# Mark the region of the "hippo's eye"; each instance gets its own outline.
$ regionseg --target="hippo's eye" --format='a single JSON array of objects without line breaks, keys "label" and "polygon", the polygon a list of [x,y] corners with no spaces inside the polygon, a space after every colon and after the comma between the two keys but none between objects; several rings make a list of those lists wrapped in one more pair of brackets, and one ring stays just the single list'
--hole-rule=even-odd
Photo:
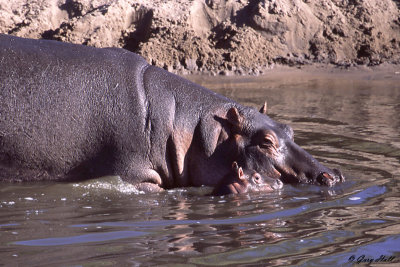
[{"label": "hippo's eye", "polygon": [[262,180],[260,176],[261,175],[256,174],[251,178],[253,178],[253,182],[256,184],[260,184]]},{"label": "hippo's eye", "polygon": [[272,135],[268,134],[266,135],[265,135],[261,144],[260,143],[260,147],[265,148],[269,148],[274,146],[274,137]]}]

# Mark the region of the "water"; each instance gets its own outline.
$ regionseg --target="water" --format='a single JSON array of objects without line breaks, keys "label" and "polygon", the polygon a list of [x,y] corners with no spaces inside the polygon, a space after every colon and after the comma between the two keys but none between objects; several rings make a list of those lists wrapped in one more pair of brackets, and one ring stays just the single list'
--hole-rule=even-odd
[{"label": "water", "polygon": [[203,196],[209,188],[176,189],[159,194],[137,194],[117,177],[105,177],[98,180],[79,183],[50,183],[0,184],[0,266],[135,266],[139,265],[152,266],[233,266],[285,265],[308,266],[351,266],[355,264],[380,264],[384,262],[398,266],[400,259],[400,134],[400,75],[389,73],[378,76],[374,73],[333,75],[295,73],[289,74],[285,72],[258,78],[192,78],[213,89],[244,104],[258,107],[268,99],[269,115],[275,119],[289,124],[295,129],[295,141],[329,167],[341,169],[347,176],[347,182],[331,188],[306,185],[298,186],[285,185],[281,191],[268,194],[254,193],[245,195],[218,197]]}]

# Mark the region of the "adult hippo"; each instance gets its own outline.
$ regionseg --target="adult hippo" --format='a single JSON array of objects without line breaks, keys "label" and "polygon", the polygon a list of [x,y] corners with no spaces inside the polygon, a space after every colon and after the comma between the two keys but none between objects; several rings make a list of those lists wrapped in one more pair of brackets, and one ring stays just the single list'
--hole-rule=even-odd
[{"label": "adult hippo", "polygon": [[288,126],[274,121],[262,112],[242,105],[162,69],[149,65],[142,57],[122,49],[110,48],[102,49],[53,41],[26,39],[0,34],[0,179],[14,181],[37,180],[61,180],[84,179],[110,175],[120,175],[122,179],[135,185],[139,190],[152,191],[185,186],[215,185],[231,171],[231,163],[236,160],[239,165],[269,177],[280,179],[285,182],[326,184],[330,186],[344,179],[339,171],[326,168],[293,142],[293,129]]},{"label": "adult hippo", "polygon": [[272,192],[275,190],[281,189],[283,185],[279,179],[275,179],[263,176],[258,173],[254,170],[244,169],[238,166],[237,162],[233,162],[231,172],[226,175],[212,191],[211,195],[218,196],[230,194],[239,194],[251,192],[265,192],[263,193]]}]

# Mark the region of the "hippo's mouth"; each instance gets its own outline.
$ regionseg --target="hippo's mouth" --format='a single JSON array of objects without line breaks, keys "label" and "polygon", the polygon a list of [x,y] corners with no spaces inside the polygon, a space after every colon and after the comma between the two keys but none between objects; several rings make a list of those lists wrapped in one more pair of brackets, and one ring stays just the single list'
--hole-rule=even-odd
[{"label": "hippo's mouth", "polygon": [[331,187],[335,185],[336,183],[340,183],[345,181],[345,176],[337,169],[332,169],[331,172],[325,171],[318,174],[314,179],[312,175],[301,174],[297,175],[291,171],[286,171],[278,166],[274,166],[274,171],[276,179],[280,179],[284,183],[296,184],[297,183],[313,184],[326,186]]}]

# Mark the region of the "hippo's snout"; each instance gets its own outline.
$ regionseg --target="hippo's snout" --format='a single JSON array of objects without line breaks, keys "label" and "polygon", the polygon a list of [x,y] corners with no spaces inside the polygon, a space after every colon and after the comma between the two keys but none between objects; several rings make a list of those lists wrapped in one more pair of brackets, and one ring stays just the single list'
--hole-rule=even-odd
[{"label": "hippo's snout", "polygon": [[330,187],[334,185],[338,182],[344,182],[345,180],[345,178],[341,172],[337,169],[332,169],[332,172],[322,172],[317,176],[316,180],[319,184],[324,185],[330,186]]},{"label": "hippo's snout", "polygon": [[275,161],[274,167],[278,172],[280,176],[279,178],[285,183],[305,183],[323,185],[331,187],[338,183],[343,182],[345,179],[342,173],[336,169],[331,169],[323,165],[310,154],[290,140],[286,140],[286,149],[279,160]]},{"label": "hippo's snout", "polygon": [[259,180],[263,181],[262,184],[267,186],[273,189],[273,190],[277,190],[282,189],[283,185],[283,182],[278,178],[274,178],[270,177],[266,174],[259,174],[257,173],[255,174],[261,177],[263,177]]},{"label": "hippo's snout", "polygon": [[271,187],[275,190],[282,189],[283,185],[283,182],[279,179],[274,179],[274,181],[271,185]]}]

